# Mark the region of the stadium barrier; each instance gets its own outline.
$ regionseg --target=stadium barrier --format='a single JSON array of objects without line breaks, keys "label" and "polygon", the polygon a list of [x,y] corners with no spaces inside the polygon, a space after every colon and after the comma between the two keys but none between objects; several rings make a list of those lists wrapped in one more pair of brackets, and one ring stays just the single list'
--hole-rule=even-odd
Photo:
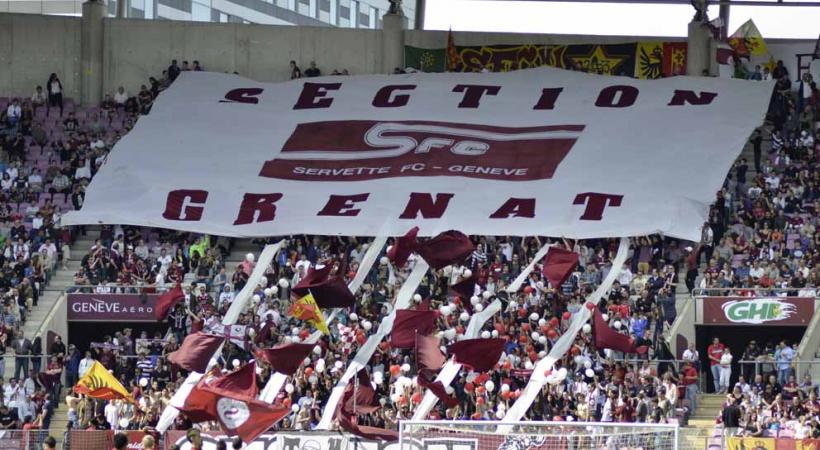
[{"label": "stadium barrier", "polygon": [[43,448],[42,443],[49,434],[47,430],[33,429],[35,430],[4,430],[0,431],[0,449],[11,449],[34,450],[39,450]]}]

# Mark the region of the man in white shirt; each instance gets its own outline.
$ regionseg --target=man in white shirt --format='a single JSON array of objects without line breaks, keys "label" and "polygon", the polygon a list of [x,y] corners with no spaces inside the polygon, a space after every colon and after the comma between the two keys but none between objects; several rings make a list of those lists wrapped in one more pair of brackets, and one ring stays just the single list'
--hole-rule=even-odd
[{"label": "man in white shirt", "polygon": [[169,266],[172,261],[172,256],[168,255],[166,249],[162,248],[160,251],[160,255],[157,259],[157,262],[161,265],[160,270],[166,273]]},{"label": "man in white shirt", "polygon": [[697,351],[694,343],[690,343],[688,348],[683,352],[682,356],[682,360],[692,362],[695,367],[699,367],[699,352]]},{"label": "man in white shirt", "polygon": [[114,99],[115,103],[119,106],[124,106],[128,98],[128,95],[124,88],[125,87],[120,86],[118,89],[117,93],[114,95]]},{"label": "man in white shirt", "polygon": [[85,356],[80,362],[78,370],[79,377],[82,377],[93,365],[95,360],[91,356],[91,352],[86,350]]},{"label": "man in white shirt", "polygon": [[7,119],[10,123],[14,125],[20,120],[21,116],[21,108],[19,103],[19,99],[15,98],[7,108]]},{"label": "man in white shirt", "polygon": [[31,98],[31,102],[34,113],[36,113],[37,108],[45,105],[47,98],[43,90],[42,86],[37,86]]},{"label": "man in white shirt", "polygon": [[308,273],[308,271],[309,267],[310,269],[311,263],[308,259],[307,261],[307,256],[304,254],[302,254],[300,260],[295,265],[295,269],[297,273],[302,267],[303,269],[303,273],[302,277]]},{"label": "man in white shirt", "polygon": [[111,429],[116,428],[119,420],[120,412],[120,405],[119,407],[120,400],[114,400],[107,403],[104,409],[104,415],[107,422],[113,427]]},{"label": "man in white shirt", "polygon": [[15,378],[11,378],[8,383],[4,385],[3,393],[4,403],[11,409],[17,408],[17,403],[18,395],[23,389],[17,384],[17,380]]}]

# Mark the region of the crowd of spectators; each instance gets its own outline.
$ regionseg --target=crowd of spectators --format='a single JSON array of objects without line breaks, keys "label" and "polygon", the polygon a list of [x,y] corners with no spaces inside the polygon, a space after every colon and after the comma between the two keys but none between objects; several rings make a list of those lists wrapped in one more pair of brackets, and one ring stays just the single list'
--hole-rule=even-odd
[{"label": "crowd of spectators", "polygon": [[[784,90],[776,91],[769,119],[775,131],[758,130],[749,140],[754,152],[754,170],[740,157],[717,196],[698,244],[656,235],[632,238],[628,261],[599,306],[610,326],[650,348],[647,353],[628,355],[595,348],[588,333],[579,333],[570,352],[557,363],[568,375],[545,386],[526,418],[536,420],[659,422],[681,418],[695,406],[701,373],[697,356],[682,365],[671,363],[668,328],[676,317],[676,294],[686,288],[718,289],[745,288],[744,295],[814,295],[817,281],[817,158],[820,153],[820,136],[816,130],[817,95]],[[185,374],[165,361],[189,332],[210,328],[224,313],[255,267],[252,257],[230,268],[226,263],[232,241],[207,236],[127,226],[107,227],[83,259],[74,279],[77,289],[101,293],[159,291],[182,282],[187,299],[169,314],[167,334],[150,335],[127,328],[87,348],[50,349],[51,360],[46,370],[24,370],[14,384],[33,387],[34,415],[19,417],[29,410],[25,399],[3,401],[17,428],[27,420],[44,422],[54,407],[62,386],[72,386],[96,358],[115,374],[137,399],[136,405],[121,401],[102,402],[68,393],[68,413],[73,428],[135,429],[152,428]],[[110,148],[150,109],[154,98],[185,70],[203,70],[199,63],[173,62],[159,79],[152,78],[133,96],[123,87],[105,98],[100,106],[84,110],[62,100],[59,77],[50,77],[45,94],[39,86],[30,100],[12,99],[0,118],[6,167],[1,183],[6,231],[0,285],[5,292],[4,331],[18,343],[19,324],[49,272],[65,259],[71,234],[59,229],[60,211],[82,206],[84,187],[103,164]],[[538,359],[544,356],[568,325],[568,320],[611,269],[617,240],[602,239],[562,243],[580,255],[579,267],[562,286],[552,286],[536,269],[521,289],[504,301],[503,311],[490,320],[481,334],[509,340],[496,371],[479,374],[462,371],[451,386],[459,405],[434,408],[429,418],[486,419],[501,417],[519,395]],[[349,282],[365,252],[370,240],[350,237],[290,236],[237,324],[246,326],[243,340],[226,345],[219,363],[223,373],[251,361],[253,348],[304,340],[312,328],[288,316],[290,289],[315,266],[329,263]],[[353,308],[331,324],[331,336],[322,338],[311,357],[288,382],[276,400],[294,411],[277,428],[307,430],[316,427],[330,392],[361,344],[391,310],[391,303],[414,263],[400,269],[383,259],[369,273]],[[441,312],[437,329],[443,345],[459,339],[469,318],[465,303],[480,311],[516,277],[546,240],[534,237],[475,236],[476,251],[463,265],[428,272],[417,293]],[[383,341],[367,367],[384,407],[360,418],[363,424],[393,428],[398,420],[411,417],[424,392],[412,380],[416,374],[412,351],[393,349]],[[448,287],[460,281],[467,269],[479,276],[474,298],[458,298]],[[747,403],[772,409],[765,384]],[[269,368],[260,362],[259,387],[270,377]],[[184,430],[191,425],[182,414],[174,426]],[[322,75],[312,61],[304,76]],[[291,78],[300,78],[303,72],[291,61]],[[816,388],[804,379],[807,396]],[[0,427],[6,423],[0,407]]]}]

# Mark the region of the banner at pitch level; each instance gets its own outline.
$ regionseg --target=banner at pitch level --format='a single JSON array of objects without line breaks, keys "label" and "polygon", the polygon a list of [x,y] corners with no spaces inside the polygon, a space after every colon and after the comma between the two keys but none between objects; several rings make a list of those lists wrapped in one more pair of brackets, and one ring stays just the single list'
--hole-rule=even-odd
[{"label": "banner at pitch level", "polygon": [[63,224],[106,223],[152,226],[232,236],[261,236],[295,234],[400,235],[416,224],[426,237],[453,228],[468,234],[545,235],[578,238],[645,235],[652,233],[697,240],[709,206],[751,131],[762,122],[772,88],[772,83],[692,77],[645,80],[588,74],[551,68],[538,68],[505,73],[462,73],[310,78],[275,84],[261,83],[227,74],[186,72],[156,100],[152,110],[116,146],[88,188],[83,208],[64,217]]}]

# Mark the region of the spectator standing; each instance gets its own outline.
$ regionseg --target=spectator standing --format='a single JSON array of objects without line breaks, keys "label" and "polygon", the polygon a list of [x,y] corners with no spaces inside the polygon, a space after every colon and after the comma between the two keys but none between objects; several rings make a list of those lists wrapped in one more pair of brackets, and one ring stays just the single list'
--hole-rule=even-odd
[{"label": "spectator standing", "polygon": [[309,68],[305,70],[304,75],[309,78],[317,77],[321,76],[321,71],[317,67],[315,61],[311,61],[310,64]]},{"label": "spectator standing", "polygon": [[720,391],[720,359],[723,353],[724,345],[720,342],[718,337],[714,337],[713,342],[707,349],[707,353],[710,363],[710,370],[713,378],[714,392],[717,393]]},{"label": "spectator standing", "polygon": [[181,72],[181,70],[178,64],[176,59],[173,59],[170,65],[167,70],[167,77],[170,83],[171,82],[175,81]]},{"label": "spectator standing", "polygon": [[790,376],[794,376],[794,371],[791,365],[795,355],[794,350],[788,342],[782,340],[781,344],[781,348],[777,354],[776,358],[778,378],[778,384],[785,385]]},{"label": "spectator standing", "polygon": [[681,372],[681,384],[685,387],[684,396],[685,394],[685,399],[689,401],[689,411],[694,412],[697,407],[698,385],[698,373],[691,361],[686,361]]},{"label": "spectator standing", "polygon": [[15,353],[15,371],[14,378],[21,379],[21,373],[23,377],[28,373],[29,363],[29,357],[31,353],[32,344],[31,341],[24,337],[23,331],[19,330],[16,338],[12,346]]},{"label": "spectator standing", "polygon": [[291,60],[289,64],[291,72],[290,77],[291,80],[300,78],[302,77],[302,73],[300,69],[294,60]]},{"label": "spectator standing", "polygon": [[128,99],[128,95],[123,86],[120,86],[114,96],[114,101],[116,104],[117,108],[124,107],[126,102]]},{"label": "spectator standing", "polygon": [[50,115],[50,109],[53,107],[59,107],[61,118],[63,114],[63,87],[59,78],[56,73],[52,73],[47,82],[46,87],[48,94],[48,98],[47,115]]},{"label": "spectator standing", "polygon": [[729,347],[725,347],[721,355],[720,360],[719,370],[720,376],[720,389],[719,393],[723,393],[724,394],[728,392],[731,375],[731,366],[733,357],[732,356]]},{"label": "spectator standing", "polygon": [[38,107],[46,106],[48,100],[46,95],[43,90],[42,86],[38,85],[33,93],[31,98],[31,102],[32,108],[35,114]]},{"label": "spectator standing", "polygon": [[727,395],[727,401],[728,405],[723,409],[721,416],[723,427],[723,448],[728,450],[728,438],[737,435],[740,424],[741,414],[740,408],[736,404],[736,399],[731,395]]}]

